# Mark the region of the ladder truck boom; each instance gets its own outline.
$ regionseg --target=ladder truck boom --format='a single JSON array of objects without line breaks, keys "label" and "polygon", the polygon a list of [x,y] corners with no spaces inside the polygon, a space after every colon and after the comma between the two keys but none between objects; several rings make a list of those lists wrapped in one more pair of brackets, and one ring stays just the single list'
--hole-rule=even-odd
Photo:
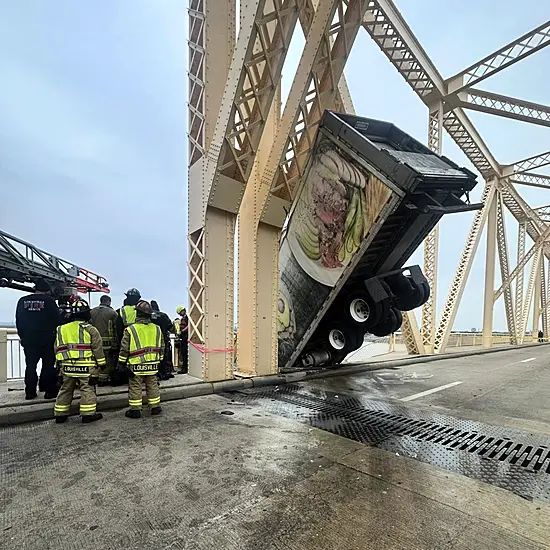
[{"label": "ladder truck boom", "polygon": [[30,285],[40,278],[47,281],[52,288],[53,295],[57,297],[72,293],[76,291],[81,293],[98,292],[109,293],[109,285],[105,278],[64,259],[44,251],[29,243],[0,230],[0,287],[10,288],[25,291],[33,290]]}]

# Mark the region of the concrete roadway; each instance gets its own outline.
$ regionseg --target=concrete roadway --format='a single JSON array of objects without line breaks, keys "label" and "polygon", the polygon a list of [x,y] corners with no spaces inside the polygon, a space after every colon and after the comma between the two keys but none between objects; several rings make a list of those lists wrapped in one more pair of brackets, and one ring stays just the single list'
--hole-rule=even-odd
[{"label": "concrete roadway", "polygon": [[415,364],[400,368],[369,372],[364,374],[309,382],[308,386],[351,394],[356,393],[377,398],[401,400],[407,404],[431,407],[443,407],[452,411],[456,416],[488,422],[491,417],[497,418],[500,425],[521,428],[531,427],[547,435],[550,431],[550,346],[544,345],[539,347],[532,347],[488,354]]},{"label": "concrete roadway", "polygon": [[[23,550],[123,550],[144,549],[169,550],[413,550],[428,549],[541,550],[550,548],[550,504],[538,501],[530,502],[507,491],[410,459],[363,445],[285,418],[266,414],[261,407],[238,405],[218,395],[166,403],[163,416],[129,420],[122,411],[105,414],[105,420],[85,427],[72,417],[65,426],[49,422],[0,430],[0,548]],[[455,414],[549,433],[549,385],[548,364],[550,347],[543,347],[416,365],[401,369],[306,383],[311,386],[390,399],[408,398],[408,406],[450,407]],[[413,374],[433,376],[390,385],[380,375]]]}]

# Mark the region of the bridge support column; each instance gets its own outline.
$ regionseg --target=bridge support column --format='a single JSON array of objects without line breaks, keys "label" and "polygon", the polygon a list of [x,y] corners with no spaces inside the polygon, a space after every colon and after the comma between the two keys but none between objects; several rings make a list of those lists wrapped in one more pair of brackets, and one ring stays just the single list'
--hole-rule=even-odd
[{"label": "bridge support column", "polygon": [[494,303],[494,283],[497,235],[497,200],[498,192],[491,197],[491,203],[488,208],[487,229],[486,256],[486,263],[483,316],[482,348],[488,348],[492,347],[492,338]]}]

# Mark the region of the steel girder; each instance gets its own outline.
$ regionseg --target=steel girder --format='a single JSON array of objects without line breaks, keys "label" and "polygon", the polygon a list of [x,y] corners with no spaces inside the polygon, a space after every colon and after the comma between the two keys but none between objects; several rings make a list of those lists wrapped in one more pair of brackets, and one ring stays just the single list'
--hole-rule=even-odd
[{"label": "steel girder", "polygon": [[[499,192],[497,206],[497,241],[501,278],[502,281],[508,279],[510,271],[507,239],[504,218],[504,204],[502,198]],[[515,344],[516,340],[515,315],[511,289],[509,285],[504,291],[504,301],[507,325],[511,340],[511,344]]]},{"label": "steel girder", "polygon": [[[292,201],[297,183],[300,179],[321,117],[325,109],[333,106],[338,92],[339,83],[347,60],[365,12],[370,3],[366,0],[319,0],[299,66],[285,106],[277,138],[273,145],[270,160],[264,172],[263,183],[268,193],[285,201]],[[264,208],[262,219],[268,221],[270,218]],[[284,217],[277,222],[282,226]]]},{"label": "steel girder", "polygon": [[[521,343],[522,339],[521,332],[524,324],[523,315],[524,285],[524,277],[525,271],[524,267],[527,263],[523,261],[525,255],[526,225],[526,221],[519,222],[518,231],[517,262],[518,261],[516,283],[515,308],[518,315],[517,330],[516,336]],[[538,247],[534,246],[534,251],[535,253]]]},{"label": "steel girder", "polygon": [[541,305],[542,323],[542,327],[543,333],[545,338],[548,338],[548,301],[547,303],[548,294],[546,284],[546,273],[545,260],[544,255],[541,259],[540,268],[541,266],[541,279],[540,283],[541,293]]},{"label": "steel girder", "polygon": [[503,47],[449,79],[448,80],[448,88],[450,93],[457,92],[465,88],[470,87],[484,80],[549,45],[550,45],[550,21],[543,24]]},{"label": "steel girder", "polygon": [[[438,262],[439,238],[439,224],[430,233],[424,242],[424,274],[430,286],[430,297],[423,306],[422,311],[422,343],[424,347],[424,353],[434,353],[434,344],[436,321],[437,272]],[[443,137],[443,102],[441,100],[429,110],[428,133],[428,147],[437,154],[441,156]]]},{"label": "steel girder", "polygon": [[448,105],[446,109],[452,109],[458,106],[468,109],[504,117],[530,123],[550,127],[550,107],[494,93],[476,89],[469,88],[465,90],[447,97],[446,101]]},{"label": "steel girder", "polygon": [[550,165],[550,151],[537,155],[528,158],[517,162],[512,165],[505,167],[509,172],[511,169],[514,175],[521,174],[544,167],[545,166]]},{"label": "steel girder", "polygon": [[511,178],[512,183],[535,187],[539,188],[546,189],[550,188],[550,176],[528,173],[522,173],[518,174],[514,174]]}]

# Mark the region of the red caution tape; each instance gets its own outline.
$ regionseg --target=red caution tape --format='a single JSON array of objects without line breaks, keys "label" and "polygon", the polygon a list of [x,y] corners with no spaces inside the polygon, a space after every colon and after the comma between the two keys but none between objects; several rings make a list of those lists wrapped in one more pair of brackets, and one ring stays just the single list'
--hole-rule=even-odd
[{"label": "red caution tape", "polygon": [[222,353],[233,352],[236,350],[233,348],[207,348],[201,344],[197,344],[189,340],[189,343],[199,351],[202,353]]}]

